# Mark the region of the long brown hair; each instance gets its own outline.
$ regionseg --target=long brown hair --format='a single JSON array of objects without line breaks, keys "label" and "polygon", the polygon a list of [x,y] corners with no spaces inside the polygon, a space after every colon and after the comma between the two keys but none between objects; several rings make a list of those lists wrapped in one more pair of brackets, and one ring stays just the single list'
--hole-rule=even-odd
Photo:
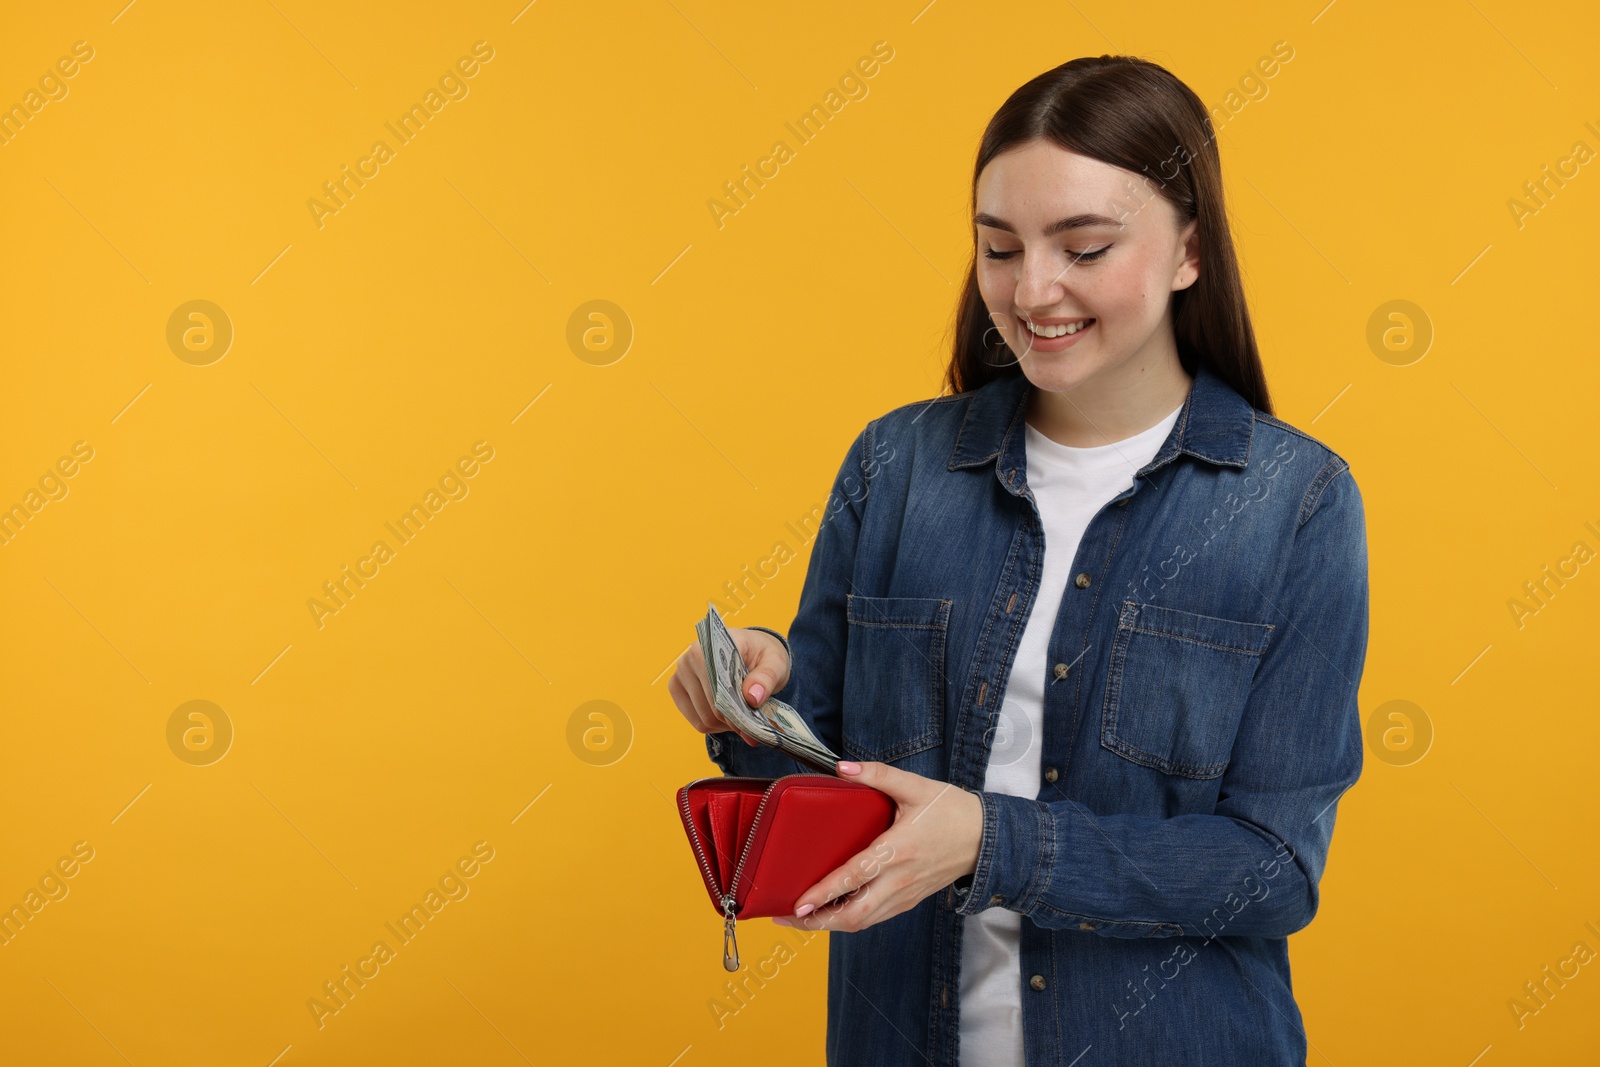
[{"label": "long brown hair", "polygon": [[[1191,377],[1203,363],[1263,413],[1272,414],[1265,376],[1246,304],[1224,204],[1220,160],[1208,111],[1192,90],[1162,66],[1132,56],[1104,55],[1074,59],[1038,76],[1017,89],[991,119],[980,144],[973,175],[970,210],[975,213],[978,178],[992,159],[1009,148],[1041,138],[1068,150],[1144,176],[1146,187],[1173,204],[1181,224],[1198,218],[1200,275],[1192,285],[1173,294],[1173,324],[1179,360]],[[988,337],[994,330],[977,282],[977,244],[975,233],[972,260],[958,305],[952,354],[944,381],[952,394],[975,389],[994,379],[1021,371],[1013,361],[997,359]]]}]

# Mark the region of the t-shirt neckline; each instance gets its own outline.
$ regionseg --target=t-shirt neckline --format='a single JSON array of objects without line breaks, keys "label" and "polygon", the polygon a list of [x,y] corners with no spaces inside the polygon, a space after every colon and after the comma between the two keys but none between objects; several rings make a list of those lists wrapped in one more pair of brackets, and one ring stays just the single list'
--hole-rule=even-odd
[{"label": "t-shirt neckline", "polygon": [[1129,437],[1097,446],[1069,446],[1053,440],[1024,420],[1027,448],[1046,459],[1075,467],[1100,467],[1125,462],[1127,458],[1159,447],[1171,430],[1182,408],[1181,404],[1156,424]]}]

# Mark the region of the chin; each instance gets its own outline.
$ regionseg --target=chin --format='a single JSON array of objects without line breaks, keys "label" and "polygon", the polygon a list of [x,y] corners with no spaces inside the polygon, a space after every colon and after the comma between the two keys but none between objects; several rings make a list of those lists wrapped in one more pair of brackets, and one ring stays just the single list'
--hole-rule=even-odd
[{"label": "chin", "polygon": [[1102,368],[1098,360],[1084,359],[1071,350],[1059,353],[1032,353],[1020,363],[1024,374],[1035,387],[1054,392],[1069,392],[1092,380]]}]

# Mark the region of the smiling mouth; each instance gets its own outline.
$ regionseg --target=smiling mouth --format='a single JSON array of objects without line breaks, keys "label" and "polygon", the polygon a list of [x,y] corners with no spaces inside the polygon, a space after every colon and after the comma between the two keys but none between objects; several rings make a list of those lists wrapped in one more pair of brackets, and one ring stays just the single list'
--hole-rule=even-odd
[{"label": "smiling mouth", "polygon": [[1064,336],[1071,336],[1093,325],[1097,320],[1092,317],[1065,323],[1038,325],[1026,319],[1018,319],[1032,336],[1042,339],[1052,339]]}]

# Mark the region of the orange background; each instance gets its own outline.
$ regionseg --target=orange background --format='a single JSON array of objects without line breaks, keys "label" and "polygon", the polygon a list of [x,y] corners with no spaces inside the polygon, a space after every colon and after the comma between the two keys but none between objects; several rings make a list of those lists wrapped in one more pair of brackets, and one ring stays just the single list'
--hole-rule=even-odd
[{"label": "orange background", "polygon": [[[1216,110],[1235,234],[1279,413],[1349,458],[1368,507],[1372,592],[1367,772],[1342,803],[1319,917],[1290,943],[1314,1064],[1578,1063],[1600,1037],[1600,978],[1586,965],[1519,1026],[1508,1003],[1583,943],[1600,951],[1593,769],[1599,737],[1592,672],[1600,493],[1592,442],[1600,93],[1591,52],[1600,20],[1586,5],[1306,3],[759,6],[721,3],[387,5],[111,3],[8,11],[0,38],[0,104],[39,102],[0,148],[0,506],[38,504],[0,549],[3,601],[0,906],[61,889],[0,950],[0,1060],[78,1064],[820,1063],[825,1023],[826,940],[806,944],[719,1026],[720,934],[670,799],[680,784],[716,771],[667,698],[665,676],[707,602],[785,543],[796,552],[733,619],[787,628],[809,551],[786,526],[818,506],[855,431],[891,406],[935,394],[971,238],[966,199],[976,141],[993,110],[1024,80],[1077,55],[1128,51],[1167,65]],[[879,42],[893,53],[809,144],[786,130]],[[710,203],[782,138],[793,158],[720,226]],[[444,87],[424,129],[402,144],[387,130],[481,42],[493,55]],[[386,963],[360,961],[430,889],[439,912]],[[393,151],[333,213],[307,207],[381,140]],[[346,966],[378,969],[336,1013],[307,1007]],[[350,566],[370,577],[321,623],[307,604]],[[1519,620],[1508,604],[1549,565],[1569,575]],[[755,921],[740,930],[747,962],[799,935]],[[404,544],[385,528],[438,489],[426,527]],[[47,77],[81,40],[93,54],[58,82]],[[1294,53],[1268,79],[1251,74],[1280,41]],[[1571,158],[1540,204],[1523,188]]]}]

